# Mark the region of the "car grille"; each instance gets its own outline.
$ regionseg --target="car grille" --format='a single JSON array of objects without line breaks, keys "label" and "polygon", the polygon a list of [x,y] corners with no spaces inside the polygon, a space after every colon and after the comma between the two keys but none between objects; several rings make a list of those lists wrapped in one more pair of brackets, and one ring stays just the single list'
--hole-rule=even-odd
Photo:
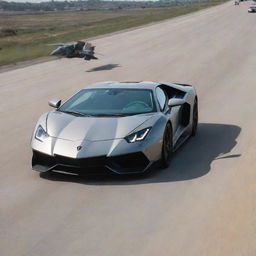
[{"label": "car grille", "polygon": [[142,172],[149,165],[149,161],[145,155],[141,152],[118,156],[111,157],[103,156],[88,158],[71,158],[58,155],[50,156],[37,151],[33,151],[32,165],[34,169],[39,168],[37,169],[46,170],[44,171],[57,169],[73,170],[77,171],[93,169],[106,168],[114,172],[119,173],[129,173]]}]

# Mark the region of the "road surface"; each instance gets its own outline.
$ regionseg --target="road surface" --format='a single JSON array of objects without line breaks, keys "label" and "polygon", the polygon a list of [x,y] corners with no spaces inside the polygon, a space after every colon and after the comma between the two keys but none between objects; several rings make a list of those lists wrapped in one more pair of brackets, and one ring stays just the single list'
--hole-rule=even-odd
[{"label": "road surface", "polygon": [[[0,241],[0,255],[5,256],[138,256],[188,256],[243,256],[256,256],[256,250],[256,114],[256,86],[255,82],[256,58],[255,52],[256,40],[255,14],[247,14],[247,8],[251,2],[241,2],[239,6],[234,6],[232,1],[223,5],[135,30],[108,36],[93,40],[99,52],[103,54],[97,61],[85,62],[81,59],[69,59],[55,60],[1,73],[0,78]],[[107,80],[135,81],[148,80],[187,83],[195,85],[199,98],[200,122],[197,136],[189,140],[173,157],[170,168],[156,171],[152,175],[138,178],[82,178],[58,174],[41,175],[31,170],[30,162],[31,158],[30,137],[37,119],[42,113],[51,110],[46,101],[53,98],[65,99],[90,83]]]}]

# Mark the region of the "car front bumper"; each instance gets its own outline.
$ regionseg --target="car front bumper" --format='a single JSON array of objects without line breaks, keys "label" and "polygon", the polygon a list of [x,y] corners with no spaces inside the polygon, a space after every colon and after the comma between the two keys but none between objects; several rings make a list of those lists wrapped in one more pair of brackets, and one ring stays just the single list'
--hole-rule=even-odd
[{"label": "car front bumper", "polygon": [[32,169],[42,172],[54,170],[58,171],[79,172],[87,173],[90,172],[95,173],[99,170],[105,169],[109,172],[121,174],[136,173],[141,173],[147,171],[152,164],[161,158],[162,138],[159,136],[151,136],[140,142],[133,143],[129,143],[124,139],[120,139],[100,141],[89,141],[85,140],[79,141],[71,141],[53,137],[49,137],[43,142],[42,142],[32,137],[31,146],[33,151],[32,164]]},{"label": "car front bumper", "polygon": [[32,165],[32,169],[40,172],[55,171],[67,172],[71,173],[82,174],[103,174],[110,173],[123,174],[142,173],[148,170],[152,163],[149,160],[142,152],[132,153],[124,155],[114,156],[111,157],[103,156],[84,158],[72,158],[59,155],[49,155],[33,150]]}]

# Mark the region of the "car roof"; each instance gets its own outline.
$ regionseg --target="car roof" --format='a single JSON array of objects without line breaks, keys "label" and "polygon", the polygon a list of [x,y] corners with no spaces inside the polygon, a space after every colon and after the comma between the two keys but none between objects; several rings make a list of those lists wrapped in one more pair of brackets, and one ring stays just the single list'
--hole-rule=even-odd
[{"label": "car roof", "polygon": [[85,88],[85,89],[92,88],[129,88],[134,89],[132,88],[141,89],[153,89],[163,83],[155,82],[146,81],[138,82],[124,82],[112,81],[108,81],[106,82],[101,82],[90,85]]},{"label": "car roof", "polygon": [[113,81],[109,81],[107,82],[100,82],[92,84],[84,88],[84,89],[101,88],[116,88],[137,89],[146,89],[153,90],[157,87],[161,85],[163,85],[171,87],[174,89],[176,89],[185,92],[191,91],[193,87],[192,85],[175,83],[163,82],[153,82],[149,81],[133,82],[123,82]]}]

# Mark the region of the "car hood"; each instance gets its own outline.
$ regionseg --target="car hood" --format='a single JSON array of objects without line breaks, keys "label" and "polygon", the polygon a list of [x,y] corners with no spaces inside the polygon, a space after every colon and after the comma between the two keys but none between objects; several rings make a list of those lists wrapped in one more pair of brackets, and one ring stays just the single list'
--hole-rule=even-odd
[{"label": "car hood", "polygon": [[74,141],[79,140],[88,140],[92,141],[107,140],[118,139],[123,138],[138,127],[151,118],[155,115],[155,113],[135,115],[131,116],[121,117],[80,117],[58,111],[53,111],[48,114],[47,121],[47,132],[50,136],[55,137],[62,139]]}]

